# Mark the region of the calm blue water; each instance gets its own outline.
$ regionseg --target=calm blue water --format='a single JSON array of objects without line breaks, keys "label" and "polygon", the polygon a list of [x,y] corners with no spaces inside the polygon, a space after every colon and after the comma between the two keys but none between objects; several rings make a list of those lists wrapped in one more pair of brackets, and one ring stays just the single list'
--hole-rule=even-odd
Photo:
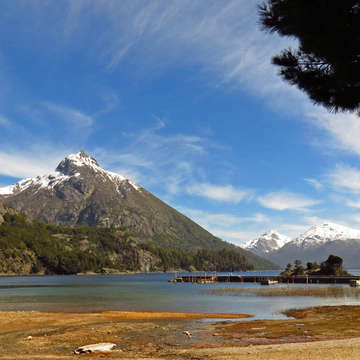
[{"label": "calm blue water", "polygon": [[[50,276],[0,277],[0,310],[30,310],[76,312],[88,312],[106,310],[168,311],[191,312],[224,313],[244,313],[251,314],[258,318],[266,319],[283,318],[281,311],[291,308],[307,307],[316,305],[355,304],[360,304],[359,300],[348,298],[336,299],[301,297],[267,297],[245,296],[213,295],[206,294],[204,290],[229,287],[252,287],[261,285],[247,283],[213,284],[169,283],[168,281],[175,274],[130,274],[128,275],[100,275],[78,276]],[[276,275],[279,271],[251,272],[254,275]],[[360,270],[351,270],[353,274],[360,274]],[[236,273],[245,275],[250,273]]]}]

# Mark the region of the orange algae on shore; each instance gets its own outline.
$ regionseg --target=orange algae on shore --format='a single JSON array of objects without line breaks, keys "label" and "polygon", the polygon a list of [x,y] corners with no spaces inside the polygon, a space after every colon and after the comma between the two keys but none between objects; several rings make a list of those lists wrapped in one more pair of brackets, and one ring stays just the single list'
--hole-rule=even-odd
[{"label": "orange algae on shore", "polygon": [[[360,337],[360,306],[326,306],[292,310],[285,313],[293,318],[282,320],[270,320],[224,321],[211,323],[195,321],[202,318],[234,319],[247,317],[249,315],[223,314],[176,313],[109,311],[98,313],[52,313],[24,311],[0,312],[0,359],[16,360],[55,359],[71,359],[73,350],[82,345],[103,342],[117,343],[117,350],[107,356],[111,358],[142,359],[182,359],[194,356],[199,359],[271,359],[280,354],[283,360],[292,358],[281,346],[275,354],[274,348],[253,346],[248,348],[249,345],[266,345],[285,344],[284,346],[296,345],[288,343],[305,343],[321,340],[336,340]],[[354,344],[337,346],[334,342],[338,352],[347,356],[353,350]],[[310,347],[304,354],[310,354],[312,359],[316,359],[315,348]],[[299,355],[307,345],[296,344]],[[191,338],[184,335],[185,330],[194,334]],[[245,348],[252,351],[243,352],[238,349]],[[327,350],[325,348],[321,351],[325,354]],[[254,349],[260,349],[255,354]]]}]

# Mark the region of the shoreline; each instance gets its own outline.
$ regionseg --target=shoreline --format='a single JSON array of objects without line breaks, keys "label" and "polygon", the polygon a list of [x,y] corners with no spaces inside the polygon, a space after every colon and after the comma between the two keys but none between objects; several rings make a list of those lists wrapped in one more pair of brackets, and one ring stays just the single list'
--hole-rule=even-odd
[{"label": "shoreline", "polygon": [[197,320],[200,319],[241,319],[254,317],[253,315],[247,314],[221,313],[209,313],[187,312],[170,312],[148,311],[135,311],[113,310],[103,310],[87,312],[59,311],[22,310],[0,310],[0,319],[4,316],[15,314],[26,314],[46,316],[63,316],[67,317],[74,316],[86,317],[101,316],[112,318],[119,320],[142,320],[149,319],[153,320],[162,319],[175,319],[180,320],[193,319]]},{"label": "shoreline", "polygon": [[[94,276],[99,275],[103,276],[114,275],[129,275],[140,274],[144,275],[153,274],[169,274],[173,275],[177,273],[192,274],[202,274],[206,273],[207,274],[218,273],[214,271],[197,270],[199,271],[189,271],[182,269],[176,269],[178,270],[165,271],[167,272],[159,271],[150,272],[136,271],[119,271],[106,273],[98,272],[83,272],[71,274],[56,274],[34,273],[28,274],[0,273],[0,277],[34,277],[51,276],[49,277],[56,276],[87,276],[85,275]],[[271,271],[280,271],[280,269],[262,269],[258,270],[238,271],[244,273],[249,273]],[[230,273],[232,272],[227,271],[226,271],[220,273]]]},{"label": "shoreline", "polygon": [[[117,348],[107,357],[125,359],[182,359],[196,355],[196,359],[273,359],[280,358],[284,360],[297,358],[298,353],[314,360],[328,356],[330,348],[339,354],[338,358],[357,359],[354,347],[360,346],[360,306],[345,306],[316,307],[285,312],[291,318],[284,320],[252,320],[247,314],[223,314],[201,313],[123,311],[106,311],[91,313],[75,313],[28,311],[0,311],[0,359],[18,360],[53,359],[68,359],[79,358],[72,354],[74,349],[83,345],[101,342],[111,342],[117,344]],[[214,319],[214,322],[201,322],[200,319]],[[232,320],[250,318],[245,322]],[[192,336],[186,336],[185,332],[191,332]]]}]

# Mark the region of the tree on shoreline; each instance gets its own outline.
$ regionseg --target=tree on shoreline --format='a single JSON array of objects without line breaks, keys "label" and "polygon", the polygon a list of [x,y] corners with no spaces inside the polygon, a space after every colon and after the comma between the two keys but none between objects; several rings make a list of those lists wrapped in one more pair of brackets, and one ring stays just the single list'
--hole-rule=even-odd
[{"label": "tree on shoreline", "polygon": [[292,264],[288,263],[284,271],[279,275],[286,276],[313,275],[318,275],[341,276],[345,276],[350,275],[343,267],[343,260],[341,257],[334,255],[329,255],[328,259],[319,265],[315,262],[308,262],[306,270],[301,264],[303,263],[299,260],[294,260],[294,268],[292,268]]}]

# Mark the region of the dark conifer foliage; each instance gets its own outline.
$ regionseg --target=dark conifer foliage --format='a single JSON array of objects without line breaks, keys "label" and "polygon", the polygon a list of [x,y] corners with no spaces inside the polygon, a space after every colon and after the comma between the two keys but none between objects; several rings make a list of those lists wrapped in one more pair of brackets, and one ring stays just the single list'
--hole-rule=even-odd
[{"label": "dark conifer foliage", "polygon": [[291,84],[298,86],[301,90],[305,91],[313,102],[324,106],[331,111],[355,111],[360,112],[360,1],[350,0],[333,1],[325,0],[268,0],[259,6],[259,14],[263,29],[272,32],[276,32],[280,35],[292,37],[298,40],[299,44],[298,49],[287,49],[273,58],[273,63],[280,67],[280,75]]},{"label": "dark conifer foliage", "polygon": [[160,246],[153,242],[141,243],[135,242],[127,232],[115,228],[83,227],[69,227],[46,224],[38,221],[30,221],[25,214],[14,213],[4,213],[0,227],[0,274],[13,273],[20,273],[73,274],[89,271],[101,273],[105,268],[121,271],[143,271],[145,258],[152,264],[146,271],[169,271],[178,270],[213,271],[238,271],[253,270],[257,268],[276,268],[273,264],[235,247],[212,249],[200,249],[193,251],[187,249],[181,250]]}]

